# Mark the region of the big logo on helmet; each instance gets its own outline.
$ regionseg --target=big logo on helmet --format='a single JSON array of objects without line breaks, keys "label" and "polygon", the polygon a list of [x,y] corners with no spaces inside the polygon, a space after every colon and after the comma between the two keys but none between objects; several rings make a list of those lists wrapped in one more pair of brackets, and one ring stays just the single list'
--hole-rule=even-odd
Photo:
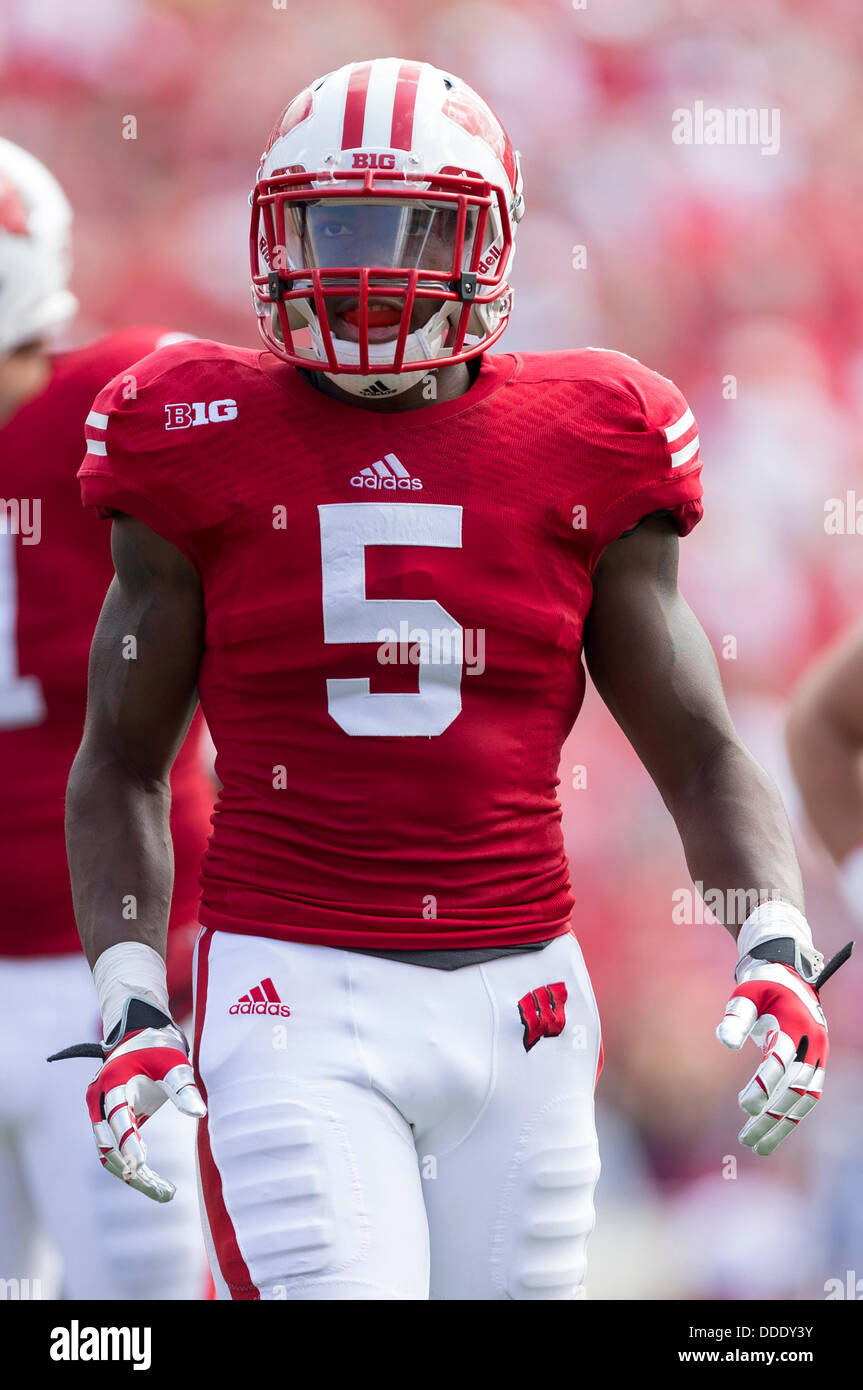
[{"label": "big logo on helmet", "polygon": [[377,169],[394,170],[396,163],[396,158],[394,154],[354,151],[352,158],[352,168],[357,169],[364,169],[368,168]]}]

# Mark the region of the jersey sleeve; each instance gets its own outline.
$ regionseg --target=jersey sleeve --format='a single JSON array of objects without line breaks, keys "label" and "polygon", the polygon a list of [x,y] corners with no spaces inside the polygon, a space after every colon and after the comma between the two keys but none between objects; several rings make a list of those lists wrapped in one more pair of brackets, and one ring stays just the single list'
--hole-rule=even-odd
[{"label": "jersey sleeve", "polygon": [[609,481],[594,501],[592,532],[592,565],[608,545],[638,525],[649,514],[660,512],[670,515],[680,536],[687,536],[703,515],[699,434],[694,414],[674,383],[630,358],[615,354],[618,364],[605,392],[597,443],[607,457],[605,476]]},{"label": "jersey sleeve", "polygon": [[183,385],[170,379],[184,360],[181,347],[165,347],[115,377],[97,396],[86,419],[86,454],[78,473],[83,503],[105,519],[122,513],[134,516],[181,551],[199,569],[198,541],[201,533],[218,519],[203,482],[201,453],[182,428],[171,429],[173,422],[181,421],[191,408],[175,400]]}]

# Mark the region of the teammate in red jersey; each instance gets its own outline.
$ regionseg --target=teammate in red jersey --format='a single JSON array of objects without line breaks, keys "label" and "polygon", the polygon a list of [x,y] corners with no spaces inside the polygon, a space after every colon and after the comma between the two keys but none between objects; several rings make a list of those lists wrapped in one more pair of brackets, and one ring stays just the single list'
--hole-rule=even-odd
[{"label": "teammate in red jersey", "polygon": [[[37,1278],[34,1243],[41,1232],[62,1258],[62,1293],[79,1298],[201,1296],[206,1274],[192,1190],[171,1210],[141,1212],[107,1184],[92,1182],[92,1141],[83,1109],[70,1098],[68,1075],[44,1062],[74,1031],[91,1037],[99,1016],[90,973],[80,950],[71,899],[63,829],[65,785],[84,721],[88,646],[113,570],[107,536],[94,516],[82,511],[76,477],[88,409],[99,387],[166,339],[160,329],[134,328],[72,352],[52,353],[46,332],[74,312],[75,302],[66,288],[65,244],[71,214],[59,186],[39,162],[7,141],[0,141],[0,536],[0,1030],[0,1278]],[[172,981],[177,1018],[188,1012],[200,862],[212,799],[196,736],[188,740],[174,765],[171,824],[178,868],[171,914]],[[191,1187],[195,1160],[187,1127],[173,1115],[162,1136]],[[89,1078],[93,1063],[74,1063]]]},{"label": "teammate in red jersey", "polygon": [[[492,354],[513,303],[508,279],[523,201],[518,158],[496,116],[464,82],[429,65],[386,59],[350,65],[314,83],[286,108],[268,140],[253,197],[252,273],[265,352],[202,344],[141,362],[134,401],[114,383],[96,399],[81,477],[85,503],[112,518],[116,574],[94,641],[88,725],[69,783],[69,850],[80,932],[101,993],[109,1056],[88,1098],[104,1165],[154,1197],[162,1181],[148,1168],[140,1124],[167,1095],[199,1124],[199,1163],[212,1270],[220,1295],[240,1299],[575,1298],[582,1289],[598,1162],[592,1103],[601,1042],[592,991],[569,920],[572,906],[556,791],[559,752],[584,697],[582,658],[675,816],[693,875],[730,896],[729,929],[738,941],[737,985],[719,1032],[729,1047],[770,1038],[759,1073],[742,1095],[744,1144],[768,1154],[817,1100],[828,1047],[815,985],[822,965],[804,917],[796,857],[777,792],[732,729],[709,644],[677,589],[677,544],[701,517],[699,443],[693,414],[674,385],[619,352]],[[193,1077],[177,1044],[159,971],[169,870],[164,857],[164,782],[197,689],[215,741],[222,791],[202,875]],[[116,656],[122,634],[136,634],[140,658],[130,672]],[[132,885],[141,909],[134,925],[121,921],[117,905]]]}]

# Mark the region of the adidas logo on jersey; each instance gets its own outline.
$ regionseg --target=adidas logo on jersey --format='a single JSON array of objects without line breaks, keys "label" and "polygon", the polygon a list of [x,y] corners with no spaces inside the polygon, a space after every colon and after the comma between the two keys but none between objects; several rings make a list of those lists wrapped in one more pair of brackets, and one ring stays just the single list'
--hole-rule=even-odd
[{"label": "adidas logo on jersey", "polygon": [[282,1002],[271,979],[267,977],[229,1008],[229,1015],[265,1015],[286,1017],[290,1016],[290,1008]]},{"label": "adidas logo on jersey", "polygon": [[351,486],[375,490],[422,490],[422,481],[412,477],[394,454],[386,454],[383,460],[377,461],[370,466],[361,469],[359,473],[350,479]]}]

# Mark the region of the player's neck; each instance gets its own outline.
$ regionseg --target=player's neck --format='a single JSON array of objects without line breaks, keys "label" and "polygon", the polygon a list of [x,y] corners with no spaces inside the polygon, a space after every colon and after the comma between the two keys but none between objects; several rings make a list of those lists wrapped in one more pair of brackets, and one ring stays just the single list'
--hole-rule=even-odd
[{"label": "player's neck", "polygon": [[399,413],[458,398],[469,390],[475,379],[475,373],[471,372],[468,362],[461,362],[429,373],[408,390],[391,397],[368,399],[345,391],[322,372],[315,373],[315,385],[324,393],[353,406],[382,413]]},{"label": "player's neck", "polygon": [[41,343],[31,343],[16,349],[0,360],[0,427],[8,421],[30,400],[41,393],[47,385],[51,372],[50,359]]}]

